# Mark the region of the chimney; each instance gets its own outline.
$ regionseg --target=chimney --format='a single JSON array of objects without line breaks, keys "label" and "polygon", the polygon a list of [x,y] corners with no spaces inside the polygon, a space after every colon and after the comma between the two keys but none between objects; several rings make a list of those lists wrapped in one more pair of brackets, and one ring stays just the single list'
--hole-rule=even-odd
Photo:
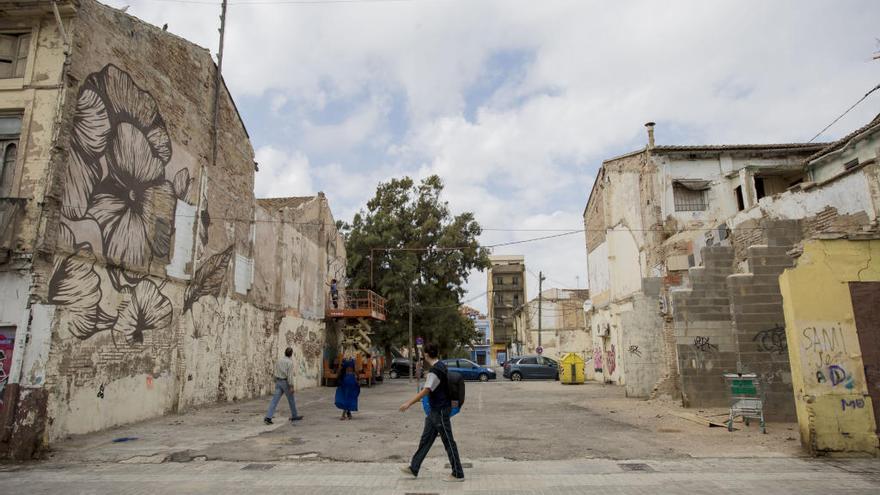
[{"label": "chimney", "polygon": [[653,122],[649,122],[645,124],[646,130],[647,128],[648,140],[647,149],[653,149],[655,145],[654,135],[654,131],[655,123]]}]

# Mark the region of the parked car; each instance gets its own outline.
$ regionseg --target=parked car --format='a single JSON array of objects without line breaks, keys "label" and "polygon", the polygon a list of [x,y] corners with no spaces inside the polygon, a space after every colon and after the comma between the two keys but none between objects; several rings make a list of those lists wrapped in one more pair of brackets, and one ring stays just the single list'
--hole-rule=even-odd
[{"label": "parked car", "polygon": [[518,381],[526,379],[559,379],[559,364],[554,360],[543,356],[535,355],[529,356],[522,356],[508,360],[504,366],[503,373],[503,377],[514,381]]},{"label": "parked car", "polygon": [[[401,357],[397,357],[392,360],[391,365],[389,369],[389,374],[390,378],[395,379],[402,377],[410,377],[410,362],[408,358]],[[424,369],[421,374],[424,375]]]},{"label": "parked car", "polygon": [[444,361],[449,371],[454,371],[460,373],[465,380],[478,380],[484,382],[496,379],[496,372],[489,368],[477,364],[467,359],[446,359]]}]

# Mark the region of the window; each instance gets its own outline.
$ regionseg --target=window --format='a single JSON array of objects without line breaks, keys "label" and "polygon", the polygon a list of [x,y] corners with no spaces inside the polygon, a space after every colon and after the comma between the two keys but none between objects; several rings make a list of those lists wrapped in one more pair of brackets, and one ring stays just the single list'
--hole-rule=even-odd
[{"label": "window", "polygon": [[766,196],[765,180],[761,177],[755,177],[755,183],[756,199],[759,200]]},{"label": "window", "polygon": [[738,211],[743,211],[745,208],[745,204],[742,190],[742,186],[737,186],[734,191],[737,203]]},{"label": "window", "polygon": [[512,280],[512,284],[515,286],[518,286],[519,284],[519,277],[517,276],[513,276]]},{"label": "window", "polygon": [[708,208],[707,191],[709,187],[709,181],[701,180],[677,180],[673,182],[673,190],[675,211],[704,211]]},{"label": "window", "polygon": [[29,32],[21,34],[0,34],[0,78],[19,78],[24,76],[31,36]]},{"label": "window", "polygon": [[537,358],[533,357],[529,357],[531,358],[522,358],[519,362],[518,364],[523,365],[533,365],[537,364]]},{"label": "window", "polygon": [[495,297],[495,303],[498,304],[503,304],[503,295],[501,294],[496,294]]},{"label": "window", "polygon": [[21,125],[21,116],[6,116],[0,115],[0,197],[8,197],[11,193],[12,184],[15,174],[15,166],[18,153],[17,149]]},{"label": "window", "polygon": [[555,366],[556,364],[557,363],[553,360],[545,357],[539,357],[538,360],[539,360],[539,364],[541,364],[545,366]]},{"label": "window", "polygon": [[499,277],[495,277],[495,284],[498,285],[503,285],[503,277],[497,276]]},{"label": "window", "polygon": [[519,300],[519,296],[518,294],[514,294],[513,299],[513,304],[514,306],[518,306],[520,304]]},{"label": "window", "polygon": [[844,168],[845,170],[849,170],[859,165],[859,160],[858,158],[854,158],[844,164]]}]

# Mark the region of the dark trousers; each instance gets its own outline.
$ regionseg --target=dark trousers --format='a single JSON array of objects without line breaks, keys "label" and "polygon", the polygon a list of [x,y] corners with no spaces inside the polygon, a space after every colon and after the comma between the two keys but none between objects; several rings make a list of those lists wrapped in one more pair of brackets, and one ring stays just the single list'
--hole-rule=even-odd
[{"label": "dark trousers", "polygon": [[464,474],[456,444],[453,436],[450,419],[450,407],[446,407],[439,410],[432,410],[426,418],[424,427],[419,446],[412,459],[410,466],[413,472],[417,475],[424,460],[432,446],[437,436],[440,436],[448,456],[450,465],[452,468],[452,475],[458,478],[463,478]]}]

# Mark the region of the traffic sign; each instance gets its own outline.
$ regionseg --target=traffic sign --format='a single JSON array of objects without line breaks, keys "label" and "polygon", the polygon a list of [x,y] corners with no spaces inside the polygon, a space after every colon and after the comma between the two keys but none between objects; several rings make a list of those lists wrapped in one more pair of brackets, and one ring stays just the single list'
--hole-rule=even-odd
[{"label": "traffic sign", "polygon": [[538,346],[536,350],[536,351],[539,355],[543,353],[543,347],[539,346]]},{"label": "traffic sign", "polygon": [[416,345],[421,346],[424,344],[424,339],[421,337],[417,337],[416,340]]}]

